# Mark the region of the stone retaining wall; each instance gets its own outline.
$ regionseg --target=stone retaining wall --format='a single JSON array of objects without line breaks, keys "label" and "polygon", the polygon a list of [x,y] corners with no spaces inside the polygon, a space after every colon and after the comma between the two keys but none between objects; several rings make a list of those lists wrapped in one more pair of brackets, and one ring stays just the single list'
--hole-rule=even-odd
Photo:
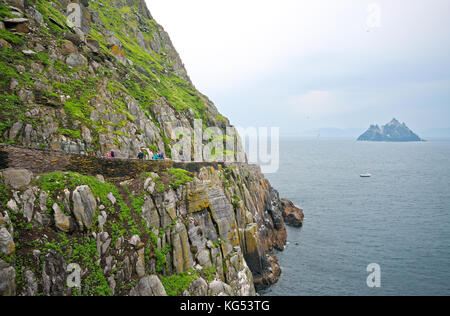
[{"label": "stone retaining wall", "polygon": [[[93,156],[73,154],[57,151],[45,149],[36,149],[10,145],[0,145],[0,170],[9,168],[24,169],[30,170],[35,174],[42,174],[57,171],[71,171],[93,176],[100,174],[108,178],[118,178],[127,177],[131,178],[144,172],[156,172],[172,168],[184,169],[193,173],[199,172],[202,167],[213,167],[217,169],[224,165],[228,166],[233,164],[228,163],[208,162],[175,162],[171,160],[154,160],[144,161],[136,159],[121,159],[101,158]],[[249,168],[254,168],[257,166],[251,166],[245,165]]]}]

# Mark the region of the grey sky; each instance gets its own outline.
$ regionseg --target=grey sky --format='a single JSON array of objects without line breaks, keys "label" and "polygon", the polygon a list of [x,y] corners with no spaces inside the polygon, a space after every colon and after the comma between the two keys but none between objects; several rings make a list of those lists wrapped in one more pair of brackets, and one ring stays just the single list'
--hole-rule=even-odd
[{"label": "grey sky", "polygon": [[155,18],[169,33],[186,66],[194,84],[214,101],[221,112],[228,116],[236,126],[280,126],[282,134],[300,134],[306,130],[321,128],[364,128],[373,123],[385,124],[395,117],[417,130],[450,127],[450,0],[380,0],[376,1],[356,0],[226,0],[147,0],[149,8]]}]

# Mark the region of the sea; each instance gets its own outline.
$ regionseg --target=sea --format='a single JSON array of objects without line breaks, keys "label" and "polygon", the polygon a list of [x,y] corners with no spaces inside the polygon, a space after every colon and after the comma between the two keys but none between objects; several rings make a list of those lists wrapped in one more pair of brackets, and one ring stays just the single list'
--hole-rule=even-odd
[{"label": "sea", "polygon": [[[438,139],[415,143],[393,143],[357,142],[351,139],[305,139],[287,138],[280,141],[280,167],[278,172],[266,176],[283,197],[289,199],[304,210],[305,219],[303,228],[288,228],[288,243],[284,251],[277,253],[282,270],[280,281],[259,294],[269,296],[386,296],[450,295],[450,139]],[[361,178],[360,174],[371,173],[371,178]]]}]

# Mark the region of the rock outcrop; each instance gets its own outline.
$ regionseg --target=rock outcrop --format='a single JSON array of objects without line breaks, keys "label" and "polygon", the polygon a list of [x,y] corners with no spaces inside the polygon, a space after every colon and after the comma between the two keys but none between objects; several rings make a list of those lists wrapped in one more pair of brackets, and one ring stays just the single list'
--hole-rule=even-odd
[{"label": "rock outcrop", "polygon": [[[0,162],[0,295],[48,296],[103,295],[222,295],[253,296],[258,289],[269,286],[278,280],[281,270],[272,249],[283,250],[286,240],[282,200],[258,167],[246,164],[241,142],[234,128],[209,99],[195,88],[167,33],[153,18],[143,0],[47,1],[0,0]],[[213,154],[208,142],[218,140],[226,149],[213,155],[226,154],[227,158],[241,158],[240,163],[192,162],[195,157]],[[148,161],[156,152],[175,160]],[[197,140],[185,147],[178,144],[184,138]],[[196,138],[196,133],[209,129],[209,137]],[[145,161],[133,160],[141,151],[146,155]],[[104,159],[112,150],[120,159]],[[230,131],[233,137],[224,137]]]},{"label": "rock outcrop", "polygon": [[303,210],[302,210],[294,205],[291,201],[282,198],[281,202],[283,207],[283,217],[286,224],[289,225],[296,227],[301,227],[303,226],[304,216]]},{"label": "rock outcrop", "polygon": [[[0,141],[37,148],[49,148],[68,152],[104,156],[113,150],[121,158],[134,158],[143,150],[149,158],[155,152],[163,153],[167,158],[172,155],[170,147],[178,142],[177,129],[182,128],[193,133],[195,120],[201,120],[200,127],[217,127],[225,134],[227,128],[233,129],[228,120],[220,114],[214,104],[196,89],[189,77],[183,64],[168,35],[149,13],[144,0],[90,1],[43,0],[29,1],[0,0],[1,12],[7,16],[0,17],[2,28],[0,35],[1,54],[0,102],[3,106],[0,113]],[[180,158],[188,159],[184,153]]]},{"label": "rock outcrop", "polygon": [[[137,175],[126,180],[116,180],[101,176],[94,177],[66,171],[55,172],[33,176],[29,184],[17,189],[0,177],[1,200],[0,237],[2,268],[0,275],[1,289],[5,295],[72,295],[76,293],[84,295],[228,295],[248,296],[255,295],[257,290],[277,282],[281,272],[276,257],[271,253],[272,249],[282,250],[286,242],[286,231],[283,219],[283,204],[258,167],[244,164],[223,164],[216,168],[202,165],[199,171],[194,173],[181,169],[170,168]],[[74,263],[80,267],[79,287],[64,286],[74,270],[69,269]]]},{"label": "rock outcrop", "polygon": [[365,141],[388,142],[418,142],[425,141],[407,127],[405,123],[400,123],[398,120],[394,119],[391,122],[383,126],[373,125],[363,134],[358,138],[358,141]]}]

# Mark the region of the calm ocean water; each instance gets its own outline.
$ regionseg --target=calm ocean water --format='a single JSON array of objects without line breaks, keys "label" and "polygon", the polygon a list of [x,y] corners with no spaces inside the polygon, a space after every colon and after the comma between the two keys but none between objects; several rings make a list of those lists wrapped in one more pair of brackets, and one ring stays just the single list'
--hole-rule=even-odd
[{"label": "calm ocean water", "polygon": [[[421,143],[361,143],[350,140],[310,140],[290,139],[281,141],[281,166],[278,173],[267,175],[273,186],[280,191],[280,195],[291,200],[305,210],[305,223],[302,229],[288,228],[288,247],[278,256],[283,270],[280,282],[260,294],[267,295],[450,295],[450,140],[432,141]],[[366,269],[371,262],[381,265],[381,288],[372,289],[367,287],[366,280],[369,274]],[[372,178],[359,178],[360,173],[372,173]]]}]

